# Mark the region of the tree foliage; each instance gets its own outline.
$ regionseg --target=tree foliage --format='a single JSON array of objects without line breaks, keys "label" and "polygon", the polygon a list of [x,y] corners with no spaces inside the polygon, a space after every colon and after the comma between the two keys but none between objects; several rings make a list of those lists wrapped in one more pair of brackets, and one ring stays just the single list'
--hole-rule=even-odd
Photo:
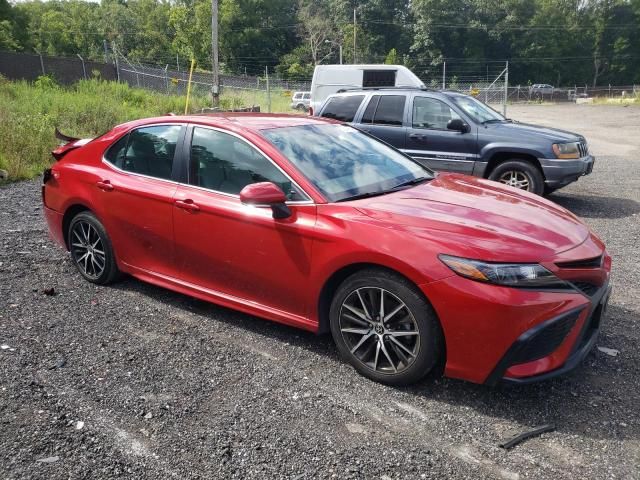
[{"label": "tree foliage", "polygon": [[[468,72],[486,63],[509,60],[511,83],[594,84],[628,84],[640,82],[640,0],[433,0],[219,0],[220,59],[227,72],[261,74],[266,67],[289,78],[307,78],[317,63],[337,63],[341,46],[345,62],[372,63],[396,62],[405,64],[425,78],[434,78],[441,74],[443,62],[465,65]],[[13,4],[0,0],[0,49],[68,56],[80,54],[87,58],[104,59],[104,41],[132,60],[157,64],[175,64],[176,58],[184,69],[193,56],[202,69],[211,66],[211,0],[103,0],[99,3],[76,0],[30,0]],[[357,42],[354,53],[354,29]],[[356,9],[356,25],[352,22]]]}]

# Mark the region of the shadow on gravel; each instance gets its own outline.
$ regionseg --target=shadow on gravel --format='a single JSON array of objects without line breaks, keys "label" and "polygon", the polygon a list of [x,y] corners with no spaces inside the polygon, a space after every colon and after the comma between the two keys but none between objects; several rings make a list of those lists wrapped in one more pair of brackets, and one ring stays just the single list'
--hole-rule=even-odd
[{"label": "shadow on gravel", "polygon": [[624,218],[635,214],[640,213],[640,203],[631,199],[601,196],[595,195],[584,195],[555,193],[549,196],[550,200],[560,205],[569,210],[577,216],[587,218],[600,218],[607,219]]},{"label": "shadow on gravel", "polygon": [[109,287],[110,288],[143,294],[153,299],[184,311],[204,317],[213,322],[221,322],[269,337],[275,340],[301,347],[319,354],[329,355],[337,360],[337,352],[329,335],[319,335],[303,330],[260,318],[168,290],[128,277],[127,279]]},{"label": "shadow on gravel", "polygon": [[[634,380],[637,372],[631,352],[635,347],[629,344],[625,350],[629,353],[614,358],[594,350],[574,372],[550,381],[526,386],[502,386],[494,388],[451,379],[428,377],[417,385],[401,388],[390,388],[416,397],[449,405],[461,416],[468,415],[468,409],[485,416],[518,424],[523,431],[548,423],[555,423],[557,431],[599,439],[640,439],[640,431],[629,423],[625,428],[626,413],[636,409],[635,399],[640,398],[640,384]],[[212,322],[220,322],[256,333],[274,340],[340,361],[330,335],[317,335],[195,299],[129,278],[111,288],[138,293],[180,310],[201,316]],[[609,320],[628,317],[630,311],[611,304],[608,315]],[[352,376],[359,375],[354,371],[348,370]],[[615,336],[617,332],[605,332]]]}]

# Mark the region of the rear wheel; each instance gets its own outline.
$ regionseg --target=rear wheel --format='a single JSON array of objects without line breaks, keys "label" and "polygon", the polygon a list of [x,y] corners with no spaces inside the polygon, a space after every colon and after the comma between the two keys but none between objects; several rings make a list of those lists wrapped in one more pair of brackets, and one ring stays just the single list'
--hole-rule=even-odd
[{"label": "rear wheel", "polygon": [[510,186],[540,195],[544,194],[544,179],[542,173],[532,164],[526,161],[514,159],[504,161],[496,166],[491,173],[488,178]]},{"label": "rear wheel", "polygon": [[443,350],[443,338],[439,323],[432,308],[412,283],[401,277],[385,270],[367,269],[348,277],[338,289],[331,304],[330,317],[332,335],[341,355],[363,375],[376,381],[392,385],[406,385],[420,380],[433,369]]},{"label": "rear wheel", "polygon": [[119,274],[110,240],[103,226],[93,213],[85,211],[76,215],[71,221],[68,233],[68,243],[72,260],[80,273],[86,280],[98,284],[109,284],[118,278]]}]

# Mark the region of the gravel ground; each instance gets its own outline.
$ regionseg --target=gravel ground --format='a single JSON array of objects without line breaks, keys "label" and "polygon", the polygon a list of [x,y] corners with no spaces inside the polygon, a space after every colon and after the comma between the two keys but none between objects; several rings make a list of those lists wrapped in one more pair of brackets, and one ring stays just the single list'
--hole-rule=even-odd
[{"label": "gravel ground", "polygon": [[[640,193],[637,124],[634,148],[622,155],[600,151],[594,174],[555,194],[552,199],[581,216],[605,240],[614,260],[614,291],[598,345],[619,350],[617,357],[596,350],[575,373],[546,383],[516,388],[490,388],[447,379],[429,380],[410,388],[391,388],[368,381],[338,359],[330,338],[316,336],[195,300],[129,279],[110,287],[94,287],[81,279],[64,253],[48,239],[40,208],[39,180],[3,186],[0,191],[0,475],[4,478],[335,478],[400,479],[439,478],[621,478],[640,479],[640,276],[637,263],[640,228]],[[557,429],[505,451],[497,444],[512,435],[552,421]],[[613,138],[604,128],[598,132],[602,139]],[[54,296],[43,292],[54,287]]]}]

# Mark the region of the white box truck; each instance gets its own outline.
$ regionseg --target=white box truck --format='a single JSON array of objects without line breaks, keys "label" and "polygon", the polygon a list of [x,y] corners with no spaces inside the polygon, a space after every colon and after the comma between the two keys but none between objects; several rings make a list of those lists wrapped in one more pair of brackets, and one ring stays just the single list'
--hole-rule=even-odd
[{"label": "white box truck", "polygon": [[407,68],[400,65],[371,64],[367,65],[317,65],[314,71],[311,88],[311,114],[319,108],[328,96],[341,90],[360,88],[391,87],[412,87],[425,88],[424,83],[412,72]]}]

